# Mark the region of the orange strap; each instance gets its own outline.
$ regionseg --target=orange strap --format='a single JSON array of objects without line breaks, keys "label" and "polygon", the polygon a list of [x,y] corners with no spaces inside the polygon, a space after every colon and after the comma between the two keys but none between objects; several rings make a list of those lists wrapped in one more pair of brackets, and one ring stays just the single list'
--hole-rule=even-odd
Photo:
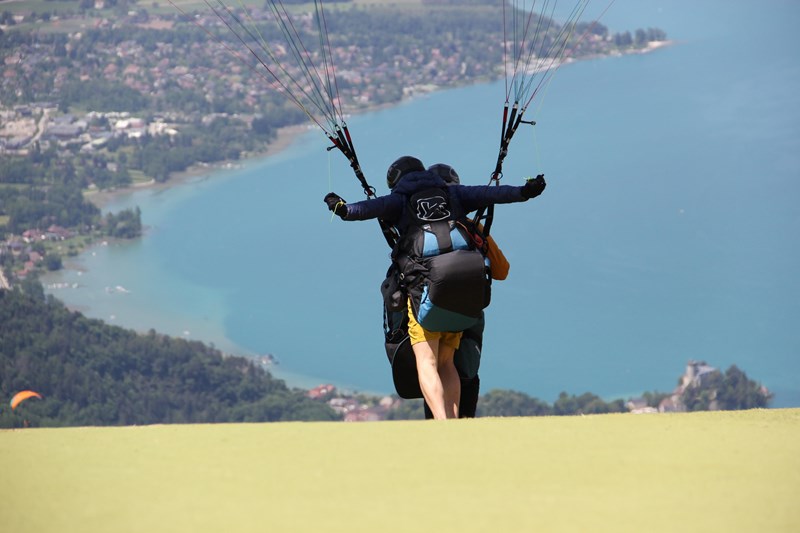
[{"label": "orange strap", "polygon": [[510,265],[508,261],[491,235],[486,237],[487,241],[487,249],[486,254],[490,262],[492,278],[496,280],[505,280],[508,276]]}]

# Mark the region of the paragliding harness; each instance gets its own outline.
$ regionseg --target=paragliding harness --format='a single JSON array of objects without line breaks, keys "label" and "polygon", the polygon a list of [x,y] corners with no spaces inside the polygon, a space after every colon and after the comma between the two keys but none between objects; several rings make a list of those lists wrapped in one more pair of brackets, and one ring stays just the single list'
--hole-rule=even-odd
[{"label": "paragliding harness", "polygon": [[464,226],[454,220],[447,190],[443,188],[431,188],[416,193],[408,199],[407,214],[410,221],[409,227],[392,252],[393,262],[397,264],[401,284],[408,295],[415,318],[422,327],[430,331],[443,332],[463,331],[476,323],[490,299],[489,271],[483,255],[474,246]]},{"label": "paragliding harness", "polygon": [[462,378],[471,379],[477,377],[483,328],[483,310],[490,302],[490,271],[483,253],[476,246],[476,242],[484,243],[479,236],[471,234],[466,223],[454,220],[448,192],[440,188],[430,188],[414,194],[409,198],[406,208],[410,222],[408,230],[395,246],[392,253],[393,262],[381,287],[384,300],[384,328],[386,353],[392,367],[394,384],[399,395],[404,398],[421,398],[415,361],[408,334],[408,303],[420,325],[431,331],[464,331],[461,346],[456,355],[456,365]]},{"label": "paragliding harness", "polygon": [[[398,395],[405,399],[415,399],[423,397],[419,383],[415,357],[410,342],[408,331],[408,313],[405,307],[393,310],[384,305],[384,316],[385,351],[392,371],[393,384]],[[478,371],[480,367],[484,320],[482,315],[475,324],[463,332],[459,347],[454,356],[454,362],[462,383],[462,393],[459,411],[460,416],[474,417],[479,391],[479,380]],[[390,280],[396,277],[397,273],[393,266],[389,271],[382,287],[390,288],[393,284]],[[405,295],[401,299],[405,304]]]}]

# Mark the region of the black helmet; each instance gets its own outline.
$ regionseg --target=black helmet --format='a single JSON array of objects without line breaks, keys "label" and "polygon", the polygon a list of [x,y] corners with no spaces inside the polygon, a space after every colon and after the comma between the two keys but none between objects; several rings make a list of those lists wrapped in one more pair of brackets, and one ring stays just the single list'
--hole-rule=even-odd
[{"label": "black helmet", "polygon": [[460,185],[460,179],[458,174],[454,168],[446,164],[439,163],[428,167],[428,171],[440,177],[449,185]]},{"label": "black helmet", "polygon": [[387,172],[387,185],[392,190],[403,176],[411,172],[425,170],[423,163],[418,159],[412,156],[404,156],[399,158],[391,164]]}]

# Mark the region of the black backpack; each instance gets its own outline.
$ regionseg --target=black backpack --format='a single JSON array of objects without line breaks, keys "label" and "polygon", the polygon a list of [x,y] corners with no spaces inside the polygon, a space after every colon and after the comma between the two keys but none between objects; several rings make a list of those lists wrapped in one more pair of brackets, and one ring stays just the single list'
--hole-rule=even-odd
[{"label": "black backpack", "polygon": [[392,257],[397,267],[399,284],[411,300],[413,314],[421,326],[431,331],[464,331],[479,321],[483,309],[490,303],[490,274],[484,255],[473,244],[469,233],[463,225],[454,219],[447,190],[442,188],[430,188],[410,196],[406,207],[408,220],[407,229],[393,250]]}]

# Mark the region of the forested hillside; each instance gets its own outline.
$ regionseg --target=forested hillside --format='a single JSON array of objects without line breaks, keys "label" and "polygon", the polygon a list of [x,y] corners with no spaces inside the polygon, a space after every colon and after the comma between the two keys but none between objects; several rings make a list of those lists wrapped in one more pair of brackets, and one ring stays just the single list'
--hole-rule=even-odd
[{"label": "forested hillside", "polygon": [[[24,289],[0,290],[0,397],[4,399],[0,411],[0,427],[152,424],[156,423],[253,422],[288,420],[335,420],[340,417],[324,403],[306,398],[304,391],[291,389],[245,358],[222,355],[220,351],[201,343],[167,337],[152,331],[144,335],[88,318],[69,310],[60,302],[43,294],[39,285],[29,282]],[[24,389],[35,389],[44,399],[29,399],[12,411],[7,402],[15,392]]]}]

